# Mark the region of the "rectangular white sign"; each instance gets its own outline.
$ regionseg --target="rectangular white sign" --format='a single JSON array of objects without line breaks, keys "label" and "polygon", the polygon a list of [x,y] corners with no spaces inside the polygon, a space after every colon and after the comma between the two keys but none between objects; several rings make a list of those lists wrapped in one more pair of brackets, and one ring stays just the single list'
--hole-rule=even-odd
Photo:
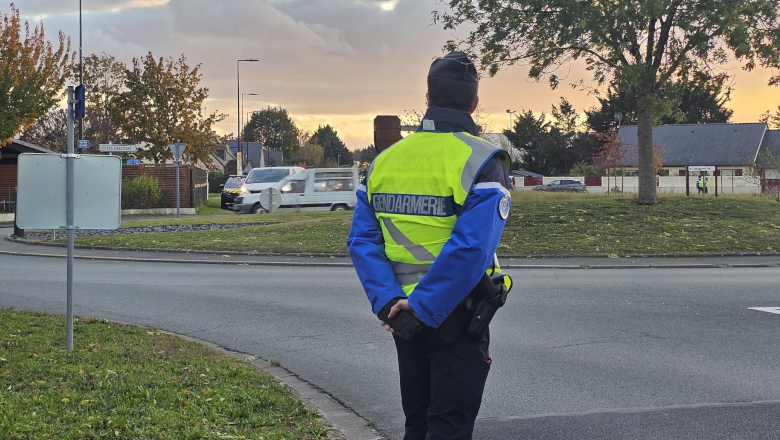
[{"label": "rectangular white sign", "polygon": [[[57,229],[66,226],[66,159],[57,154],[21,153],[18,159],[17,225],[23,229]],[[118,229],[121,221],[121,160],[119,156],[96,155],[80,155],[74,162],[74,226],[83,229]]]},{"label": "rectangular white sign", "polygon": [[99,151],[104,152],[137,152],[137,145],[100,144],[99,147]]},{"label": "rectangular white sign", "polygon": [[701,171],[714,172],[716,167],[714,166],[690,166],[688,167],[690,171]]}]

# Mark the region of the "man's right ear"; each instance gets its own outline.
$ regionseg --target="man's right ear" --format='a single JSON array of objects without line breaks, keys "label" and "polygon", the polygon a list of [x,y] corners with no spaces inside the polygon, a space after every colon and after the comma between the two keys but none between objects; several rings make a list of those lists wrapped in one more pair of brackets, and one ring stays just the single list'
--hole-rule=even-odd
[{"label": "man's right ear", "polygon": [[430,102],[430,98],[428,92],[427,94],[426,92],[425,97],[426,106],[429,107],[431,106]]}]

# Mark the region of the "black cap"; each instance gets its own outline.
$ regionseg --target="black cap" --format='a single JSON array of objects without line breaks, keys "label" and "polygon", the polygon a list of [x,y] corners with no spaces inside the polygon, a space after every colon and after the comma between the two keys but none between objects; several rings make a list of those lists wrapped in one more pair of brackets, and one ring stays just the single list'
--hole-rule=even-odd
[{"label": "black cap", "polygon": [[479,78],[476,67],[473,62],[469,59],[467,53],[456,51],[450,53],[443,57],[433,61],[429,71],[428,77],[443,77],[466,82],[478,82]]}]

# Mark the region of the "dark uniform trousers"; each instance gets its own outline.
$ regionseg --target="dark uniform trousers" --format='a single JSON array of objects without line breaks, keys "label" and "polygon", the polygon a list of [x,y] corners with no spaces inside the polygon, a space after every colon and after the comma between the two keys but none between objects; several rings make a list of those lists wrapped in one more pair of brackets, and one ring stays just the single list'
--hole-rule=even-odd
[{"label": "dark uniform trousers", "polygon": [[469,314],[464,300],[443,322],[438,328],[425,327],[410,341],[394,336],[398,355],[402,403],[406,419],[404,440],[471,440],[475,421],[480,407],[486,379],[490,368],[489,345],[489,334],[479,342],[466,334],[469,321]]}]

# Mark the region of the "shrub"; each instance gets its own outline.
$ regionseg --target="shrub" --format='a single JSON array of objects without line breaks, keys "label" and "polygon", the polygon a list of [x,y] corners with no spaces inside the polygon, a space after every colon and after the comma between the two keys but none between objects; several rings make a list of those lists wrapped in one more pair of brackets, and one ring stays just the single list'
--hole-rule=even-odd
[{"label": "shrub", "polygon": [[209,192],[216,193],[220,192],[220,185],[224,185],[229,177],[229,175],[217,169],[209,170],[208,174]]},{"label": "shrub", "polygon": [[140,176],[135,178],[123,178],[122,183],[122,202],[125,207],[131,209],[149,209],[157,207],[162,199],[162,192],[158,186],[158,180],[150,176]]}]

